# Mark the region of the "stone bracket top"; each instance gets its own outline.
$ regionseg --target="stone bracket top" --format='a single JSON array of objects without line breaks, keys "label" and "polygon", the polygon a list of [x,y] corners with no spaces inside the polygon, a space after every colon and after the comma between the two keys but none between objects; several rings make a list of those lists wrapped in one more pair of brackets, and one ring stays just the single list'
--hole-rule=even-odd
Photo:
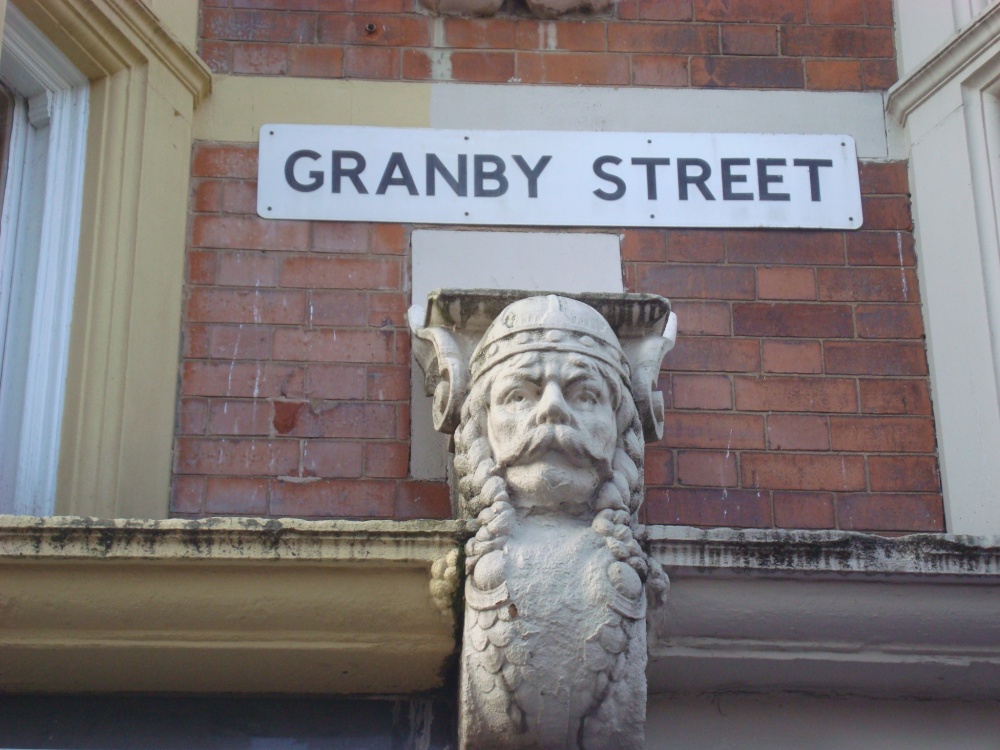
[{"label": "stone bracket top", "polygon": [[470,360],[477,345],[490,325],[509,304],[528,297],[555,295],[580,301],[595,309],[608,323],[618,338],[629,364],[632,392],[643,424],[645,440],[658,441],[663,435],[663,396],[658,390],[660,362],[676,341],[677,321],[666,298],[650,294],[571,293],[530,290],[437,289],[429,294],[427,306],[414,304],[407,313],[413,337],[414,354],[425,374],[425,392],[434,398],[432,411],[435,429],[450,434],[458,427],[462,407],[470,385]]}]

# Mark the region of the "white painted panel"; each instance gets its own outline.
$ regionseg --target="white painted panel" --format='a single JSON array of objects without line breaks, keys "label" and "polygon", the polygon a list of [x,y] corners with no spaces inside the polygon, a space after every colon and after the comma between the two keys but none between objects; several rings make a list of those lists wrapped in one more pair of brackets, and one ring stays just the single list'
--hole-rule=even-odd
[{"label": "white painted panel", "polygon": [[848,135],[781,135],[777,134],[460,130],[271,124],[261,126],[257,210],[262,218],[520,226],[757,227],[858,229],[862,222],[855,141]]},{"label": "white painted panel", "polygon": [[[621,293],[623,289],[619,238],[616,234],[459,231],[452,230],[417,230],[412,233],[412,302],[424,305],[429,291],[440,288],[522,289],[546,291]],[[411,386],[411,475],[420,479],[444,479],[448,465],[447,437],[432,430],[431,399],[424,394],[420,369],[414,364]]]},{"label": "white painted panel", "polygon": [[614,131],[749,133],[781,133],[804,134],[845,133],[855,138],[859,159],[899,158],[902,154],[898,131],[891,121],[887,126],[882,94],[875,92],[830,92],[529,86],[438,83],[431,86],[431,128],[446,128]]}]

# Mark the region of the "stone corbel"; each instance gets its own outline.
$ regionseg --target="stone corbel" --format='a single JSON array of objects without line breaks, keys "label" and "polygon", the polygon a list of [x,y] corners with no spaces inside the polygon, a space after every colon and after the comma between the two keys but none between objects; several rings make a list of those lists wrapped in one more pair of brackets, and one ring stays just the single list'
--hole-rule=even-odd
[{"label": "stone corbel", "polygon": [[[549,292],[521,290],[457,290],[443,289],[430,292],[426,306],[414,304],[408,312],[409,325],[413,334],[413,352],[425,375],[425,393],[433,398],[433,421],[435,430],[452,435],[459,424],[462,405],[468,393],[470,358],[487,327],[508,304],[525,297],[549,294]],[[663,435],[664,403],[662,394],[658,389],[658,376],[662,359],[674,346],[677,330],[676,318],[667,300],[656,295],[640,294],[558,294],[577,299],[595,308],[608,322],[619,338],[630,368],[633,394],[642,421],[645,440],[658,441]]]}]

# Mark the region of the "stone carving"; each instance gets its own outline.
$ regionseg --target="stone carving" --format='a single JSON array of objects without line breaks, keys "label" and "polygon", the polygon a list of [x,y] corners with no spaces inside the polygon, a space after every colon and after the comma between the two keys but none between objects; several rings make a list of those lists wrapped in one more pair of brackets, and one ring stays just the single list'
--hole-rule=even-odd
[{"label": "stone carving", "polygon": [[456,474],[461,515],[476,519],[478,530],[466,547],[465,617],[461,658],[460,733],[463,748],[642,748],[644,743],[647,592],[661,600],[669,585],[665,574],[637,543],[637,512],[643,498],[643,438],[662,435],[662,401],[654,391],[661,358],[673,343],[675,324],[666,299],[641,295],[603,296],[596,300],[605,314],[581,301],[553,295],[531,297],[509,304],[478,337],[500,298],[442,294],[431,302],[440,315],[426,314],[426,325],[416,328],[415,348],[435,396],[435,425],[454,434]]},{"label": "stone carving", "polygon": [[[532,14],[541,18],[552,18],[575,12],[601,12],[617,4],[617,0],[523,0]],[[421,0],[422,5],[434,13],[445,15],[488,16],[496,14],[504,4],[504,0]]]}]

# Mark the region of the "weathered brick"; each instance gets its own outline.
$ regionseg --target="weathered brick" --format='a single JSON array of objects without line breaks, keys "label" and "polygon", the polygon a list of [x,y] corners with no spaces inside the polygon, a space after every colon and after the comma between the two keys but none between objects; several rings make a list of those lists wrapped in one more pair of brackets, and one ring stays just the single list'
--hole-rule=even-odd
[{"label": "weathered brick", "polygon": [[215,514],[262,515],[266,514],[268,505],[268,483],[265,479],[257,478],[225,477],[210,477],[206,479],[205,500],[205,512]]},{"label": "weathered brick", "polygon": [[764,267],[758,267],[757,272],[758,299],[783,300],[816,300],[816,281],[815,270],[810,268]]},{"label": "weathered brick", "polygon": [[723,414],[703,412],[671,412],[666,416],[663,441],[667,445],[678,448],[700,448],[730,450],[764,448],[764,421],[762,416],[755,415]]},{"label": "weathered brick", "polygon": [[275,331],[273,345],[274,358],[282,360],[324,362],[373,363],[389,363],[394,361],[394,333],[390,330],[304,330],[283,328]]},{"label": "weathered brick", "polygon": [[182,352],[184,357],[201,358],[205,358],[209,356],[209,339],[210,333],[209,326],[201,324],[196,324],[188,323],[182,330]]},{"label": "weathered brick", "polygon": [[884,375],[927,375],[927,362],[923,345],[918,343],[846,342],[830,342],[824,345],[825,372],[833,374]]},{"label": "weathered brick", "polygon": [[234,47],[233,52],[232,72],[239,74],[268,75],[285,75],[288,69],[287,52],[287,46],[282,44],[241,44]]},{"label": "weathered brick", "polygon": [[221,211],[223,186],[224,182],[217,180],[206,180],[196,179],[193,183],[192,211],[197,212],[216,212]]},{"label": "weathered brick", "polygon": [[738,527],[769,527],[773,524],[769,493],[724,488],[719,489],[671,488],[650,490],[647,494],[647,522],[653,524]]},{"label": "weathered brick", "polygon": [[805,60],[805,66],[806,88],[813,91],[860,91],[864,88],[861,62],[856,60]]},{"label": "weathered brick", "polygon": [[724,55],[740,55],[769,56],[778,54],[778,38],[776,26],[740,25],[726,25],[721,26],[721,50]]},{"label": "weathered brick", "polygon": [[817,374],[823,372],[822,349],[821,344],[817,341],[790,341],[766,340],[762,343],[762,367],[764,372],[807,374]]},{"label": "weathered brick", "polygon": [[371,242],[371,253],[376,254],[404,255],[408,252],[410,245],[410,226],[401,224],[374,223],[372,227]]},{"label": "weathered brick", "polygon": [[281,286],[307,288],[354,289],[394,289],[399,287],[400,279],[400,265],[398,260],[382,258],[353,258],[302,256],[290,256],[282,262],[279,278]]},{"label": "weathered brick", "polygon": [[222,286],[249,286],[253,287],[262,286],[266,287],[275,286],[277,281],[277,274],[275,257],[265,252],[247,251],[226,251],[218,253],[218,270],[216,283]]},{"label": "weathered brick", "polygon": [[854,27],[786,26],[781,29],[781,40],[782,50],[785,55],[824,57],[876,58],[893,57],[893,38],[891,29]]},{"label": "weathered brick", "polygon": [[755,295],[755,276],[752,268],[744,267],[697,265],[642,265],[637,268],[637,284],[640,289],[672,298],[719,299],[753,299]]},{"label": "weathered brick", "polygon": [[858,336],[862,338],[896,338],[919,339],[923,337],[923,322],[919,305],[859,305],[855,312],[857,324]]},{"label": "weathered brick", "polygon": [[777,528],[804,529],[830,529],[836,526],[834,495],[826,493],[784,492],[774,491],[773,496],[774,522]]},{"label": "weathered brick", "polygon": [[739,372],[754,372],[760,370],[760,350],[757,341],[720,338],[705,338],[687,336],[678,338],[676,346],[667,356],[664,365],[672,371]]},{"label": "weathered brick", "polygon": [[667,260],[673,262],[710,263],[722,263],[725,258],[725,232],[713,230],[697,230],[673,229],[666,232],[667,250]]},{"label": "weathered brick", "polygon": [[199,476],[188,476],[174,475],[171,482],[170,503],[170,515],[182,515],[187,516],[201,514],[203,510],[205,477]]},{"label": "weathered brick", "polygon": [[395,484],[390,481],[357,480],[343,479],[318,479],[306,482],[274,481],[271,488],[271,514],[278,517],[391,518],[395,511]]},{"label": "weathered brick", "polygon": [[892,0],[864,0],[866,23],[872,26],[893,26],[893,13]]},{"label": "weathered brick", "polygon": [[862,70],[865,90],[884,90],[889,88],[898,81],[899,75],[896,59],[867,59],[862,62]]},{"label": "weathered brick", "polygon": [[678,318],[678,328],[681,336],[713,335],[725,336],[731,333],[731,312],[729,304],[725,303],[685,301],[672,301],[672,308]]},{"label": "weathered brick", "polygon": [[456,81],[491,83],[504,83],[515,77],[516,63],[515,54],[511,52],[454,52],[450,54],[451,70],[451,78]]},{"label": "weathered brick", "polygon": [[371,401],[404,401],[410,399],[410,368],[405,366],[380,366],[368,365],[366,376],[366,398]]},{"label": "weathered brick", "polygon": [[366,395],[366,371],[364,365],[326,364],[310,364],[306,370],[304,394],[311,399],[334,400],[363,400]]},{"label": "weathered brick", "polygon": [[678,452],[677,475],[679,484],[690,486],[717,487],[735,487],[738,483],[738,477],[736,459],[736,454],[730,451],[698,451],[682,450]]},{"label": "weathered brick", "polygon": [[279,402],[275,402],[275,431],[298,437],[391,439],[396,436],[397,408],[391,404],[338,401],[316,402],[283,403],[279,414]]},{"label": "weathered brick", "polygon": [[393,326],[406,328],[406,314],[409,306],[406,294],[401,293],[368,293],[368,325],[375,327],[382,327]]},{"label": "weathered brick", "polygon": [[264,398],[277,397],[294,397],[302,394],[303,373],[302,368],[269,363],[217,362],[187,361],[182,364],[181,394],[186,395],[203,396],[258,397]]},{"label": "weathered brick", "polygon": [[644,465],[645,473],[645,482],[647,486],[668,485],[674,484],[674,470],[673,451],[654,445],[647,444],[646,448]]},{"label": "weathered brick", "polygon": [[847,234],[847,249],[848,263],[853,266],[874,266],[913,267],[916,262],[913,234],[898,232],[872,232],[862,231]]},{"label": "weathered brick", "polygon": [[189,283],[194,284],[212,284],[215,280],[217,264],[217,257],[215,252],[211,251],[192,251],[187,254],[187,275]]},{"label": "weathered brick", "polygon": [[618,19],[667,20],[665,21],[693,20],[692,0],[620,0],[617,7]]},{"label": "weathered brick", "polygon": [[308,249],[309,241],[309,225],[303,222],[267,220],[254,217],[199,215],[194,217],[192,244],[196,247],[208,247],[224,249],[243,249],[300,251]]},{"label": "weathered brick", "polygon": [[817,269],[817,277],[820,300],[847,301],[870,301],[903,302],[917,299],[917,282],[915,272],[911,269],[857,268]]},{"label": "weathered brick", "polygon": [[864,459],[859,456],[843,456],[820,454],[791,454],[743,453],[741,457],[742,484],[746,487],[786,490],[860,491],[866,488]]},{"label": "weathered brick", "polygon": [[203,435],[206,431],[208,423],[208,402],[202,399],[182,398],[179,403],[178,416],[178,434],[187,435]]},{"label": "weathered brick", "polygon": [[319,326],[361,327],[366,325],[368,317],[366,298],[366,293],[360,291],[346,290],[312,290],[309,294],[309,302],[308,321],[310,325]]},{"label": "weathered brick", "polygon": [[304,292],[267,289],[244,290],[240,289],[195,288],[190,292],[186,308],[188,321],[224,323],[283,324],[305,323],[306,319],[306,298]]},{"label": "weathered brick", "polygon": [[830,422],[832,444],[833,450],[859,452],[905,452],[928,453],[935,451],[936,443],[933,420],[923,417],[858,416],[860,417],[831,417]]},{"label": "weathered brick", "polygon": [[808,0],[808,21],[812,24],[850,24],[859,25],[865,22],[863,0]]},{"label": "weathered brick", "polygon": [[396,79],[400,78],[401,62],[400,50],[395,48],[357,47],[345,47],[344,56],[344,77],[362,79]]},{"label": "weathered brick", "polygon": [[310,45],[306,46],[295,45],[288,48],[288,73],[293,76],[300,77],[339,78],[344,74],[344,51],[343,47]]},{"label": "weathered brick", "polygon": [[771,230],[745,230],[728,232],[726,236],[726,250],[729,263],[752,263],[770,265],[842,265],[845,261],[843,233],[811,231],[786,232]]},{"label": "weathered brick", "polygon": [[858,163],[861,189],[863,194],[908,194],[908,183],[907,162],[903,161],[883,162],[867,162],[863,161]]},{"label": "weathered brick", "polygon": [[679,375],[672,376],[672,393],[671,402],[674,408],[683,409],[708,409],[723,410],[732,409],[733,403],[732,388],[729,377],[722,375]]},{"label": "weathered brick", "polygon": [[297,472],[299,461],[299,443],[293,440],[237,439],[215,439],[180,437],[177,441],[174,460],[174,472],[181,474],[188,474],[260,476],[275,476]]},{"label": "weathered brick", "polygon": [[630,82],[629,58],[625,55],[598,53],[538,53],[524,52],[517,55],[517,66],[516,77],[525,83],[550,83],[584,85],[622,85]]},{"label": "weathered brick", "polygon": [[836,497],[838,526],[844,530],[939,532],[944,531],[943,503],[940,495],[878,494],[849,494]]},{"label": "weathered brick", "polygon": [[624,234],[621,243],[621,252],[623,261],[663,262],[666,260],[666,235],[663,230],[655,229],[629,229]]},{"label": "weathered brick", "polygon": [[908,197],[882,196],[863,196],[862,200],[863,218],[864,216],[863,228],[867,230],[897,230],[908,231],[912,230],[912,220],[910,212],[910,203]]},{"label": "weathered brick", "polygon": [[[334,14],[320,16],[318,28],[318,40],[320,44],[371,45],[390,47],[427,47],[431,45],[431,18],[427,16],[407,14],[388,14],[380,15],[365,13],[356,15]],[[374,26],[374,31],[369,31],[370,24]]]},{"label": "weathered brick", "polygon": [[804,75],[801,61],[793,58],[761,57],[692,57],[690,64],[691,82],[693,86],[711,88],[717,87],[779,89],[800,89],[804,87]]},{"label": "weathered brick", "polygon": [[517,22],[517,48],[528,50],[605,51],[607,47],[606,23],[599,21],[537,21],[522,19]]},{"label": "weathered brick", "polygon": [[447,483],[443,482],[417,481],[398,482],[396,489],[395,518],[402,520],[422,518],[448,519],[452,517],[450,491]]},{"label": "weathered brick", "polygon": [[688,61],[686,57],[679,57],[659,55],[633,55],[631,59],[631,81],[634,85],[643,86],[686,87],[689,83]]},{"label": "weathered brick", "polygon": [[226,213],[234,213],[248,215],[256,214],[256,181],[241,180],[223,182],[221,210]]},{"label": "weathered brick", "polygon": [[941,486],[937,459],[932,456],[872,456],[868,458],[870,484],[873,491],[899,492],[941,492]]},{"label": "weathered brick", "polygon": [[257,146],[221,144],[200,142],[194,145],[192,168],[192,176],[197,177],[246,178],[257,178]]},{"label": "weathered brick", "polygon": [[806,7],[806,0],[694,0],[695,15],[698,20],[712,20],[755,23],[803,23],[807,20]]},{"label": "weathered brick", "polygon": [[766,427],[768,440],[768,447],[772,450],[793,450],[824,451],[830,449],[830,440],[829,427],[826,416],[772,414],[767,417]]},{"label": "weathered brick", "polygon": [[736,409],[751,411],[787,411],[829,413],[851,413],[857,411],[857,398],[854,380],[837,378],[793,377],[743,377],[735,378]]},{"label": "weathered brick", "polygon": [[208,350],[206,356],[213,359],[234,360],[268,360],[271,355],[271,337],[274,327],[267,325],[240,325],[215,325],[209,326]]},{"label": "weathered brick", "polygon": [[848,338],[855,335],[851,308],[846,305],[826,305],[782,303],[733,304],[733,330],[735,335],[771,337],[826,338]]},{"label": "weathered brick", "polygon": [[513,49],[517,44],[519,28],[517,22],[496,18],[485,19],[457,18],[444,18],[445,45],[454,49]]},{"label": "weathered brick", "polygon": [[376,442],[365,444],[364,469],[365,476],[375,478],[404,478],[408,475],[409,463],[409,443],[394,443]]},{"label": "weathered brick", "polygon": [[263,399],[239,400],[218,399],[211,401],[208,433],[212,435],[259,436],[270,434],[271,406]]},{"label": "weathered brick", "polygon": [[879,379],[875,380],[861,379],[859,385],[862,413],[879,414],[895,414],[928,415],[933,414],[928,386],[926,380],[901,380]]},{"label": "weathered brick", "polygon": [[335,478],[359,478],[362,473],[364,447],[362,443],[339,440],[335,441],[314,440],[303,441],[302,473],[304,477]]},{"label": "weathered brick", "polygon": [[317,252],[332,253],[366,253],[369,249],[370,224],[358,222],[313,222],[312,227],[312,250]]},{"label": "weathered brick", "polygon": [[211,41],[202,39],[199,45],[199,56],[206,63],[213,73],[222,74],[229,74],[232,70],[232,56],[233,46],[231,43],[219,41]]},{"label": "weathered brick", "polygon": [[609,51],[630,52],[662,52],[667,51],[671,54],[714,54],[719,52],[719,28],[713,24],[674,24],[656,23],[646,24],[630,22],[608,24],[607,34]]}]

